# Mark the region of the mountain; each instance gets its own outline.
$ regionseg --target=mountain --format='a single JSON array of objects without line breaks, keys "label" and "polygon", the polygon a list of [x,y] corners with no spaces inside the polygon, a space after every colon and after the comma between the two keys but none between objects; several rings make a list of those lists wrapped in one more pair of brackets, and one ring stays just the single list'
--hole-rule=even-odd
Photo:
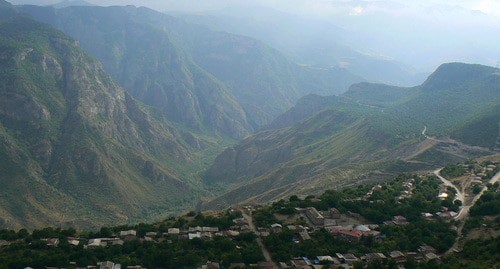
[{"label": "mountain", "polygon": [[472,157],[491,153],[498,135],[498,127],[500,116],[500,74],[495,68],[478,65],[453,63],[441,65],[420,87],[405,88],[365,83],[354,85],[343,95],[330,97],[308,96],[299,101],[297,105],[274,122],[268,129],[251,136],[235,146],[227,149],[219,156],[206,174],[206,180],[211,183],[232,185],[233,191],[205,204],[205,208],[218,208],[244,201],[270,201],[294,193],[315,193],[327,186],[337,188],[370,180],[380,180],[390,174],[430,169],[447,162],[454,162]]},{"label": "mountain", "polygon": [[90,3],[83,0],[64,0],[60,2],[52,5],[53,7],[58,8],[63,8],[71,6],[92,6],[94,5]]},{"label": "mountain", "polygon": [[14,7],[9,2],[2,0],[0,0],[0,17],[3,21],[3,19],[7,19],[13,17],[17,15],[17,12]]},{"label": "mountain", "polygon": [[168,33],[145,23],[137,22],[137,17],[146,17],[155,11],[131,7],[72,7],[57,9],[50,7],[26,6],[17,8],[22,12],[29,13],[37,19],[51,24],[79,40],[82,47],[102,62],[106,71],[135,98],[155,108],[171,120],[196,130],[206,130],[235,138],[247,136],[252,129],[248,122],[244,111],[227,88],[210,74],[195,64],[186,53],[177,46]]},{"label": "mountain", "polygon": [[247,37],[211,30],[206,27],[187,23],[182,20],[146,8],[124,7],[73,7],[58,9],[29,6],[20,6],[19,10],[50,24],[79,40],[82,47],[101,61],[108,72],[136,98],[164,112],[171,120],[199,129],[211,129],[235,138],[245,137],[256,128],[266,124],[291,107],[301,97],[309,93],[326,94],[335,94],[345,91],[353,83],[363,81],[361,77],[353,75],[342,68],[314,68],[298,65],[277,51],[258,41]]},{"label": "mountain", "polygon": [[0,23],[0,183],[0,226],[11,228],[32,228],[49,225],[60,226],[89,227],[130,222],[164,216],[193,205],[202,191],[201,183],[189,176],[205,150],[212,151],[219,146],[216,140],[178,128],[134,99],[107,74],[99,63],[78,47],[78,42],[48,25],[37,22],[23,16],[15,16]]},{"label": "mountain", "polygon": [[[200,13],[172,13],[172,14],[189,22],[205,25],[216,30],[253,37],[266,43],[290,56],[295,61],[307,65],[325,68],[334,66],[342,68],[371,82],[387,83],[405,86],[412,86],[422,82],[426,77],[413,68],[390,58],[372,53],[365,53],[373,51],[369,43],[359,42],[355,44],[350,43],[351,36],[361,35],[354,30],[342,28],[324,20],[289,14],[269,8],[257,7],[234,8],[234,7]],[[363,36],[357,38],[363,40]]]}]

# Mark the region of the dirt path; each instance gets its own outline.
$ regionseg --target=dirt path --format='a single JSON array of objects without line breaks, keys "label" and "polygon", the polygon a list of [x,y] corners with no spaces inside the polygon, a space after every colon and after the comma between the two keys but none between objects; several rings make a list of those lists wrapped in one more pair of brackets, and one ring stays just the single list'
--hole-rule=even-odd
[{"label": "dirt path", "polygon": [[250,212],[250,214],[242,213],[243,216],[248,223],[250,230],[259,237],[255,240],[261,249],[264,257],[267,262],[271,262],[273,264],[273,268],[274,268],[278,269],[279,267],[272,259],[270,252],[264,244],[261,237],[260,236],[257,232],[256,228],[253,222],[253,219]]}]

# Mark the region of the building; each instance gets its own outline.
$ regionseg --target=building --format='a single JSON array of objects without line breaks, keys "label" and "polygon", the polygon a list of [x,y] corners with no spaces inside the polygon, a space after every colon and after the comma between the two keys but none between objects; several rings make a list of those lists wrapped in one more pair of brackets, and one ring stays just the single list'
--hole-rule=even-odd
[{"label": "building", "polygon": [[342,262],[345,263],[349,265],[353,265],[355,263],[359,261],[359,258],[355,256],[356,255],[350,253],[344,254],[336,253],[337,258]]},{"label": "building", "polygon": [[179,235],[180,233],[180,229],[178,228],[169,228],[167,231],[169,235]]},{"label": "building", "polygon": [[368,263],[370,263],[374,261],[381,260],[385,260],[387,258],[384,254],[380,253],[369,253],[365,255],[365,258]]},{"label": "building", "polygon": [[434,253],[435,255],[436,251],[433,247],[426,245],[422,245],[424,246],[420,246],[418,250],[420,253],[424,255],[430,253]]},{"label": "building", "polygon": [[105,261],[107,262],[101,262],[97,263],[99,269],[121,269],[121,265],[120,264],[116,264],[110,261]]},{"label": "building", "polygon": [[339,210],[335,208],[331,208],[329,211],[330,218],[335,219],[339,219],[341,218],[341,214]]},{"label": "building", "polygon": [[409,224],[409,223],[405,217],[398,215],[400,216],[395,216],[394,215],[393,220],[392,220],[395,225],[404,225]]},{"label": "building", "polygon": [[319,226],[323,226],[325,222],[325,221],[324,217],[319,213],[319,211],[315,209],[317,208],[312,207],[306,208],[305,213],[308,218],[311,222],[313,224]]},{"label": "building", "polygon": [[353,231],[337,229],[333,229],[332,232],[333,235],[340,240],[342,240],[351,243],[358,243],[361,239],[363,234],[359,231]]},{"label": "building", "polygon": [[406,261],[406,256],[400,251],[393,251],[389,253],[389,257],[394,260],[399,264],[405,263]]},{"label": "building", "polygon": [[298,233],[299,237],[300,240],[303,241],[310,240],[311,238],[308,232],[307,231],[303,231]]}]

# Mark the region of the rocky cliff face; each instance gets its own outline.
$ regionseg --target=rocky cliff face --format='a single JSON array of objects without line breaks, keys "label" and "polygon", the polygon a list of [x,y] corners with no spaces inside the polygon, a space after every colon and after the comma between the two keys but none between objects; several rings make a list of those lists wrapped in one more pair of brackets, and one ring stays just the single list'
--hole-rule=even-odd
[{"label": "rocky cliff face", "polygon": [[261,42],[251,38],[211,30],[203,26],[186,23],[182,20],[146,8],[124,7],[74,7],[58,9],[25,6],[18,9],[51,24],[81,41],[81,46],[103,63],[105,69],[136,98],[163,111],[170,119],[193,128],[207,129],[237,138],[243,138],[256,128],[265,125],[292,106],[302,96],[310,93],[323,94],[333,94],[345,91],[350,84],[363,80],[341,68],[315,69],[298,65],[280,53]]},{"label": "rocky cliff face", "polygon": [[179,179],[179,168],[192,161],[192,153],[213,143],[199,138],[194,134],[176,129],[164,118],[151,115],[106,73],[99,62],[95,61],[79,48],[74,40],[46,25],[21,17],[16,17],[0,24],[0,161],[0,182],[3,186],[0,195],[0,210],[4,219],[5,227],[36,227],[42,225],[69,225],[84,226],[122,223],[138,217],[147,217],[182,208],[194,199],[193,186]]}]

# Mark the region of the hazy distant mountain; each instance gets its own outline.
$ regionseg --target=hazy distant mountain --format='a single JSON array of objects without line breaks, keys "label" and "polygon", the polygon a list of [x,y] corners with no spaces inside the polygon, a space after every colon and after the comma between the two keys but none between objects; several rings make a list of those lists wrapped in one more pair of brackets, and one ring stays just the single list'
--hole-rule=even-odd
[{"label": "hazy distant mountain", "polygon": [[[174,14],[190,22],[209,26],[213,29],[254,37],[284,52],[300,63],[322,67],[329,67],[334,66],[344,68],[350,72],[364,78],[368,81],[388,83],[406,86],[412,86],[421,83],[426,77],[410,67],[394,60],[390,60],[386,57],[371,55],[360,52],[348,45],[349,36],[356,34],[322,20],[309,19],[266,8],[254,7],[256,8],[229,8],[209,12],[192,14]],[[359,45],[365,48],[365,51],[370,51],[369,43]]]},{"label": "hazy distant mountain", "polygon": [[[329,97],[309,96],[304,98],[292,109],[274,122],[271,126],[286,128],[263,131],[248,138],[221,154],[207,173],[207,180],[235,185],[234,190],[209,203],[207,207],[219,207],[246,200],[269,201],[295,192],[309,193],[324,189],[324,186],[337,187],[358,183],[363,180],[376,180],[393,173],[431,168],[444,163],[458,161],[469,157],[490,153],[498,136],[498,127],[500,116],[500,75],[496,69],[485,66],[454,63],[442,65],[420,87],[404,88],[364,83],[352,86],[350,91],[339,97]],[[426,134],[439,138],[426,139],[421,133],[425,125],[427,129]],[[385,97],[392,96],[392,100]]]},{"label": "hazy distant mountain", "polygon": [[211,128],[237,138],[245,136],[253,128],[267,123],[293,105],[297,99],[309,93],[330,94],[343,92],[353,83],[364,80],[341,68],[328,68],[316,69],[300,66],[291,61],[275,50],[251,38],[209,30],[208,28],[186,23],[180,20],[146,8],[124,7],[75,7],[56,9],[25,6],[18,9],[29,14],[40,20],[48,22],[80,40],[82,47],[103,62],[104,68],[136,98],[165,112],[166,115],[176,122],[185,123],[194,128]]},{"label": "hazy distant mountain", "polygon": [[83,0],[64,0],[60,2],[52,5],[53,7],[58,8],[63,8],[73,6],[92,6],[94,5],[90,3]]},{"label": "hazy distant mountain", "polygon": [[194,184],[183,169],[192,163],[194,154],[214,143],[177,128],[161,117],[154,117],[107,75],[99,63],[78,47],[76,41],[47,25],[22,17],[15,17],[0,23],[0,177],[0,226],[14,228],[53,225],[70,225],[78,227],[127,222],[136,218],[146,219],[156,215],[166,216],[170,212],[192,205],[196,200],[199,183]]}]

